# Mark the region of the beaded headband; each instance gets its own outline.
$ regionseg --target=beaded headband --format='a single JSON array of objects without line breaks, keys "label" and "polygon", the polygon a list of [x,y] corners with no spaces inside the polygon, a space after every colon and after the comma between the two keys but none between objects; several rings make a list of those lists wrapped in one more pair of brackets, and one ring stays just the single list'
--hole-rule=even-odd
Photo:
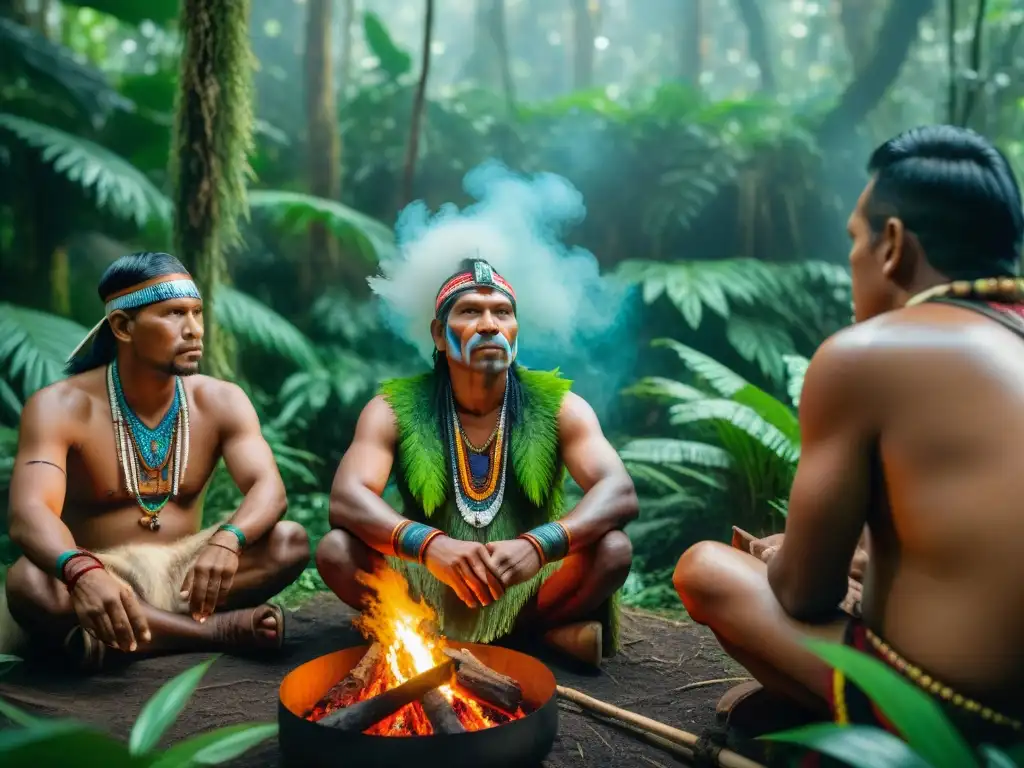
[{"label": "beaded headband", "polygon": [[516,307],[516,297],[511,285],[486,262],[477,260],[473,264],[473,270],[458,273],[448,279],[439,290],[435,302],[435,317],[440,320],[447,312],[456,298],[464,292],[481,287],[491,288],[500,292],[507,296],[512,303],[514,312]]},{"label": "beaded headband", "polygon": [[86,347],[90,345],[113,312],[134,309],[177,298],[187,298],[202,299],[201,295],[191,276],[186,273],[174,273],[156,277],[112,294],[107,297],[104,308],[105,315],[76,347],[67,358],[67,362],[71,361]]}]

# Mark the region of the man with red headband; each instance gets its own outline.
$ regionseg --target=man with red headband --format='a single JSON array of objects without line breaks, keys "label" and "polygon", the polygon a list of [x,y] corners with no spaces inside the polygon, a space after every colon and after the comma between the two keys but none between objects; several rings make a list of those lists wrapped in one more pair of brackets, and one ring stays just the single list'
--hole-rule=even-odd
[{"label": "man with red headband", "polygon": [[[317,547],[316,564],[327,585],[347,604],[362,610],[367,591],[358,574],[390,567],[404,574],[414,595],[423,598],[436,610],[441,631],[452,639],[486,643],[518,630],[543,633],[549,642],[595,666],[616,647],[616,594],[631,569],[632,551],[623,527],[637,516],[638,504],[632,481],[614,449],[605,438],[593,410],[555,373],[528,370],[517,364],[518,336],[515,293],[509,283],[483,259],[468,259],[438,290],[430,330],[435,345],[433,372],[386,382],[362,412],[352,444],[339,465],[332,490],[330,518],[332,529]],[[585,493],[572,511],[562,509],[562,488],[566,470]],[[380,498],[394,470],[404,514],[399,514]]]},{"label": "man with red headband", "polygon": [[[284,630],[281,608],[264,603],[300,575],[309,558],[309,543],[301,525],[280,520],[286,508],[285,489],[249,399],[237,386],[198,374],[203,344],[202,296],[181,262],[166,253],[137,253],[120,258],[108,267],[98,286],[105,316],[68,360],[69,377],[32,395],[23,410],[9,502],[9,535],[24,555],[10,568],[0,603],[0,652],[21,652],[28,646],[69,651],[88,670],[102,665],[108,647],[124,652],[271,649],[281,647]],[[244,496],[230,519],[201,532],[203,491],[220,459]]]}]

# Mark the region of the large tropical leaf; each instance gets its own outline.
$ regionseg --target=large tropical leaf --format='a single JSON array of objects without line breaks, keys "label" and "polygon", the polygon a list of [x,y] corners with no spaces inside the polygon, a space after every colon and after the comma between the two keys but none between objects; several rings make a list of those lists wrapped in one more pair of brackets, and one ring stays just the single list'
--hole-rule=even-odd
[{"label": "large tropical leaf", "polygon": [[275,722],[231,725],[192,737],[176,744],[154,761],[149,768],[188,768],[199,765],[218,765],[237,758],[259,744],[276,735],[279,727]]},{"label": "large tropical leaf", "polygon": [[693,348],[671,339],[657,339],[651,343],[654,347],[667,347],[676,353],[687,368],[711,387],[713,391],[723,397],[730,397],[749,384],[746,380],[715,359]]},{"label": "large tropical leaf", "polygon": [[[14,464],[18,438],[18,433],[16,429],[5,427],[0,427],[0,491],[9,487]],[[11,659],[18,658],[6,655],[0,655],[0,670],[5,671]]]},{"label": "large tropical leaf", "polygon": [[8,19],[0,18],[0,74],[5,74],[8,82],[15,82],[18,75],[27,79],[29,88],[34,91],[56,88],[60,92],[69,95],[92,120],[100,118],[114,108],[129,110],[134,108],[133,103],[115,90],[99,70],[77,60],[70,49],[49,40],[37,31]]},{"label": "large tropical leaf", "polygon": [[143,755],[154,749],[165,732],[175,721],[209,668],[218,657],[214,656],[184,671],[163,685],[146,703],[135,722],[129,737],[128,749],[132,755]]},{"label": "large tropical leaf", "polygon": [[[861,725],[843,726],[832,723],[819,723],[761,737],[763,740],[794,744],[835,759],[854,768],[940,768],[940,764],[930,763],[914,752],[906,742],[882,729]],[[958,768],[975,768],[976,761],[956,766]]]},{"label": "large tropical leaf", "polygon": [[735,350],[746,360],[755,363],[767,378],[774,381],[783,381],[785,377],[785,356],[793,354],[795,350],[793,339],[783,327],[763,320],[756,320],[732,314],[726,325],[726,337]]},{"label": "large tropical leaf", "polygon": [[794,407],[798,408],[800,403],[800,398],[803,386],[805,375],[809,365],[809,360],[799,355],[787,355],[783,358],[787,371],[787,392],[792,402]]},{"label": "large tropical leaf", "polygon": [[73,349],[88,334],[88,329],[66,318],[32,309],[0,302],[0,378],[24,401],[38,390],[62,378],[65,361]]},{"label": "large tropical leaf", "polygon": [[131,756],[125,746],[107,734],[78,722],[61,719],[47,719],[27,727],[7,729],[0,732],[0,764],[7,768],[30,768],[67,764],[71,755],[81,756],[91,765],[101,765],[105,768],[143,768],[144,763]]},{"label": "large tropical leaf", "polygon": [[784,462],[795,466],[799,458],[800,448],[781,430],[773,425],[760,415],[754,408],[734,400],[710,399],[676,404],[670,408],[670,421],[674,426],[702,422],[721,422],[744,433]]},{"label": "large tropical leaf", "polygon": [[254,298],[227,285],[221,285],[216,296],[217,319],[222,326],[241,342],[253,348],[273,353],[291,361],[300,368],[310,370],[320,367],[320,361],[312,344],[303,333],[282,316]]},{"label": "large tropical leaf", "polygon": [[281,226],[294,233],[305,233],[313,222],[321,223],[333,232],[347,246],[355,249],[370,263],[393,257],[396,249],[393,233],[386,225],[354,209],[335,201],[295,192],[267,190],[251,190],[248,194],[249,207],[254,212],[264,214]]},{"label": "large tropical leaf", "polygon": [[76,0],[63,4],[85,8],[89,8],[111,16],[123,22],[135,25],[147,20],[159,24],[165,24],[175,21],[178,17],[180,5],[180,0],[146,0],[142,2],[138,0]]},{"label": "large tropical leaf", "polygon": [[699,442],[664,438],[645,438],[631,441],[618,450],[620,457],[625,461],[646,463],[660,465],[673,465],[688,464],[707,468],[726,469],[731,466],[731,459],[727,452],[718,447]]},{"label": "large tropical leaf", "polygon": [[83,138],[77,137],[46,125],[14,115],[0,113],[0,129],[8,132],[25,144],[40,151],[43,160],[51,164],[55,171],[80,186],[94,197],[97,207],[142,227],[152,220],[168,221],[171,208],[169,200],[138,170],[126,161],[109,150]]}]

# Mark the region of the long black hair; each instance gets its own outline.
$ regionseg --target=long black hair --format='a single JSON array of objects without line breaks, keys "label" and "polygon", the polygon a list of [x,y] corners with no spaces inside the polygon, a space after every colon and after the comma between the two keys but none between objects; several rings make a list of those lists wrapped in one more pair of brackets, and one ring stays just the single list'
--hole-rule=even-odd
[{"label": "long black hair", "polygon": [[[188,274],[188,271],[180,261],[172,255],[161,252],[137,252],[120,257],[108,266],[101,277],[98,286],[98,296],[104,304],[114,294],[154,278],[177,273]],[[82,373],[110,363],[116,358],[117,344],[109,323],[103,323],[91,345],[69,361],[65,368],[67,374],[72,375]]]}]

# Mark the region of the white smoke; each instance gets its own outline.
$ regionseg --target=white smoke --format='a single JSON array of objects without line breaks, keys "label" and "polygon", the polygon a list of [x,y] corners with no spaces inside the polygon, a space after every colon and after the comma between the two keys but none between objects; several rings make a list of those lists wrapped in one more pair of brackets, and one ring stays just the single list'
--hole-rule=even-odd
[{"label": "white smoke", "polygon": [[381,275],[369,279],[370,287],[383,303],[384,317],[394,332],[416,347],[428,361],[434,348],[428,327],[434,316],[434,301],[441,284],[458,269],[461,260],[475,256],[486,260],[512,285],[517,297],[517,315],[520,326],[520,354],[527,362],[533,354],[565,353],[569,347],[601,338],[621,320],[620,309],[626,294],[626,287],[600,275],[597,262],[588,250],[566,245],[561,239],[569,228],[583,220],[586,210],[581,193],[567,180],[554,174],[516,175],[496,161],[488,161],[469,172],[463,181],[465,191],[478,201],[462,209],[447,203],[434,216],[420,200],[403,209],[396,225],[398,256],[381,262]]}]

